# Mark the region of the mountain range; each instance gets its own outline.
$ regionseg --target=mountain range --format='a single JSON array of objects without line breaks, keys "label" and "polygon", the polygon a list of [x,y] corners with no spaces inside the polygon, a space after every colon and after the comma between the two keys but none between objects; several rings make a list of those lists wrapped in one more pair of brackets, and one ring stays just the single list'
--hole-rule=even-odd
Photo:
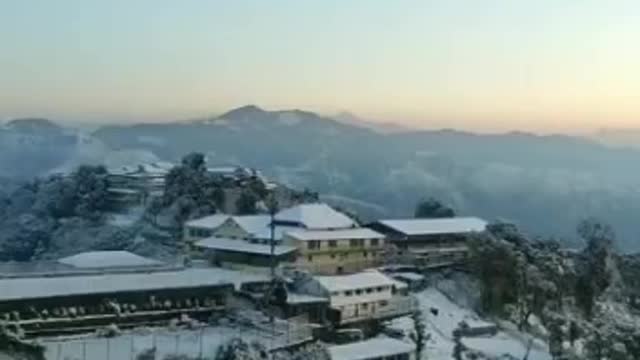
[{"label": "mountain range", "polygon": [[[64,169],[82,162],[122,163],[155,160],[178,161],[184,154],[195,151],[205,153],[210,164],[233,164],[259,168],[269,176],[290,186],[301,188],[307,187],[320,192],[327,201],[352,209],[366,219],[411,215],[416,204],[421,198],[434,197],[453,207],[460,214],[481,216],[491,220],[501,218],[515,222],[532,235],[559,237],[575,247],[575,226],[584,217],[595,217],[612,224],[618,232],[620,246],[627,250],[640,250],[640,243],[636,238],[640,230],[636,215],[640,209],[640,172],[634,165],[640,154],[635,149],[609,147],[587,138],[560,135],[542,136],[519,132],[500,134],[480,134],[451,130],[418,130],[395,128],[380,128],[350,114],[329,117],[302,110],[269,111],[250,105],[229,111],[219,116],[189,121],[104,126],[89,134],[43,123],[27,132],[15,122],[0,129],[0,140],[7,138],[23,139],[11,142],[0,141],[0,151],[9,150],[10,156],[0,155],[0,169],[14,169],[4,174],[27,177]],[[23,161],[34,165],[18,171],[15,165]],[[29,152],[18,154],[25,141],[30,144]]]}]

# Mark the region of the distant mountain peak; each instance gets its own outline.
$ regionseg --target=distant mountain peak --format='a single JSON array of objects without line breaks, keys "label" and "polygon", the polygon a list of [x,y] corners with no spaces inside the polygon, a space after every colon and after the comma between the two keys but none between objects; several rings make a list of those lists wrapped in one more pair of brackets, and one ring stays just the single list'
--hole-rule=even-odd
[{"label": "distant mountain peak", "polygon": [[41,118],[19,118],[7,122],[5,126],[6,128],[22,132],[28,132],[51,131],[61,131],[63,128],[54,122],[47,119]]},{"label": "distant mountain peak", "polygon": [[267,111],[255,105],[249,104],[251,105],[246,105],[229,111],[221,115],[220,118],[228,119],[232,120],[237,119],[245,119],[259,116],[264,115]]}]

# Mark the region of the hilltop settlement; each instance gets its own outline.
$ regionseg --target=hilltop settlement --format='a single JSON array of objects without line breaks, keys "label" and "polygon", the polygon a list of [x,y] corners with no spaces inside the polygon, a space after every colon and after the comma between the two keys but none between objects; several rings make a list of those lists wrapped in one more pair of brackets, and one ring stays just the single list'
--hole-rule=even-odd
[{"label": "hilltop settlement", "polygon": [[[473,216],[458,216],[442,209],[412,218],[360,220],[353,213],[323,203],[315,193],[294,191],[266,178],[259,170],[233,166],[208,166],[202,156],[189,155],[180,164],[154,163],[108,169],[92,169],[90,190],[76,190],[79,205],[90,194],[100,191],[100,202],[93,198],[89,221],[94,228],[119,226],[127,229],[125,239],[75,251],[50,245],[56,238],[36,244],[24,259],[0,262],[0,355],[20,359],[282,359],[385,360],[457,359],[633,359],[638,355],[639,321],[635,312],[640,306],[634,285],[637,263],[632,258],[619,256],[612,250],[613,232],[604,224],[588,220],[578,228],[588,245],[583,249],[565,249],[553,240],[529,239],[510,223],[489,221]],[[56,175],[60,184],[74,184],[81,174]],[[58,234],[69,224],[71,215],[55,217]],[[83,218],[79,209],[72,217]],[[61,256],[50,256],[55,249]]]}]

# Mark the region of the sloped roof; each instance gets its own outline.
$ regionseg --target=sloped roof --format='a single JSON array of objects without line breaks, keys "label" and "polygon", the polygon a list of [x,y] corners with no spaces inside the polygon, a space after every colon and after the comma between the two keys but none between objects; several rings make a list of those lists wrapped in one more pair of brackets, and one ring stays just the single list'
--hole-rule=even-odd
[{"label": "sloped roof", "polygon": [[395,284],[394,280],[379,272],[380,271],[371,270],[358,273],[346,275],[326,276],[316,276],[313,278],[321,284],[326,290],[331,292],[357,289],[361,289],[382,286],[391,286]]},{"label": "sloped roof", "polygon": [[[266,244],[260,244],[252,243],[246,240],[221,238],[217,237],[212,237],[197,242],[195,246],[215,250],[221,250],[238,252],[254,254],[267,255],[271,253],[270,245]],[[288,246],[276,245],[274,249],[274,254],[277,256],[282,255],[296,251],[296,247]]]},{"label": "sloped roof", "polygon": [[415,351],[415,345],[399,340],[386,337],[378,337],[362,341],[340,345],[330,346],[328,349],[332,360],[360,360],[378,358],[383,358],[410,353]]},{"label": "sloped roof", "polygon": [[315,240],[329,240],[336,239],[334,240],[347,239],[380,239],[386,236],[367,228],[353,228],[351,229],[325,230],[301,230],[288,232],[287,235],[302,241]]},{"label": "sloped roof", "polygon": [[186,222],[186,226],[210,229],[214,229],[222,225],[225,221],[231,217],[230,215],[222,214],[216,214],[192,220]]},{"label": "sloped roof", "polygon": [[457,217],[455,218],[418,219],[379,220],[378,223],[406,235],[426,235],[449,234],[455,234],[477,232],[485,231],[488,223],[484,220],[476,217]]},{"label": "sloped roof", "polygon": [[139,256],[126,251],[93,251],[91,252],[85,252],[59,259],[58,262],[64,264],[72,266],[76,268],[102,268],[135,267],[154,266],[163,264],[161,262],[151,259]]},{"label": "sloped roof", "polygon": [[278,221],[298,223],[309,229],[327,229],[350,228],[358,225],[353,220],[344,214],[335,210],[329,206],[323,203],[315,203],[311,204],[302,204],[283,210],[276,214],[275,219]]},{"label": "sloped roof", "polygon": [[245,282],[268,281],[268,277],[257,274],[246,273],[218,268],[196,268],[176,271],[166,271],[130,273],[121,273],[54,277],[50,276],[42,277],[0,279],[0,301],[66,296],[93,294],[106,294],[125,291],[145,291],[180,288],[188,288],[204,286],[226,285],[230,284],[237,285]]}]

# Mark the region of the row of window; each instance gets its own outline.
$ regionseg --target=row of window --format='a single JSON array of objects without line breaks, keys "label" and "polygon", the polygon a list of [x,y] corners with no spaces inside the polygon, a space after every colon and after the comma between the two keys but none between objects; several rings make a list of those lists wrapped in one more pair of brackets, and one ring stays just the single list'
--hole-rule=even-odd
[{"label": "row of window", "polygon": [[[333,261],[337,258],[341,259],[339,260],[344,260],[348,258],[349,257],[349,253],[342,253],[338,254],[334,253],[329,254],[329,256]],[[364,258],[368,258],[369,256],[374,257],[376,257],[376,252],[371,252],[363,251],[362,254]],[[314,256],[315,255],[307,255],[307,261],[309,262],[313,262]]]},{"label": "row of window", "polygon": [[[338,240],[334,240],[322,241],[318,240],[307,241],[307,246],[309,250],[315,250],[321,248],[323,242],[325,242],[329,248],[334,248],[338,247]],[[365,247],[365,239],[349,239],[349,247]],[[376,247],[381,245],[380,239],[369,239],[369,246]]]},{"label": "row of window", "polygon": [[382,292],[388,289],[388,286],[379,286],[377,287],[372,287],[360,289],[351,290],[347,290],[343,292],[332,292],[331,295],[334,296],[338,296],[342,294],[343,295],[348,297],[351,296],[359,296],[365,294],[371,294],[377,292]]},{"label": "row of window", "polygon": [[209,237],[213,235],[213,234],[212,230],[203,229],[195,228],[191,228],[190,227],[189,232],[190,237]]}]

